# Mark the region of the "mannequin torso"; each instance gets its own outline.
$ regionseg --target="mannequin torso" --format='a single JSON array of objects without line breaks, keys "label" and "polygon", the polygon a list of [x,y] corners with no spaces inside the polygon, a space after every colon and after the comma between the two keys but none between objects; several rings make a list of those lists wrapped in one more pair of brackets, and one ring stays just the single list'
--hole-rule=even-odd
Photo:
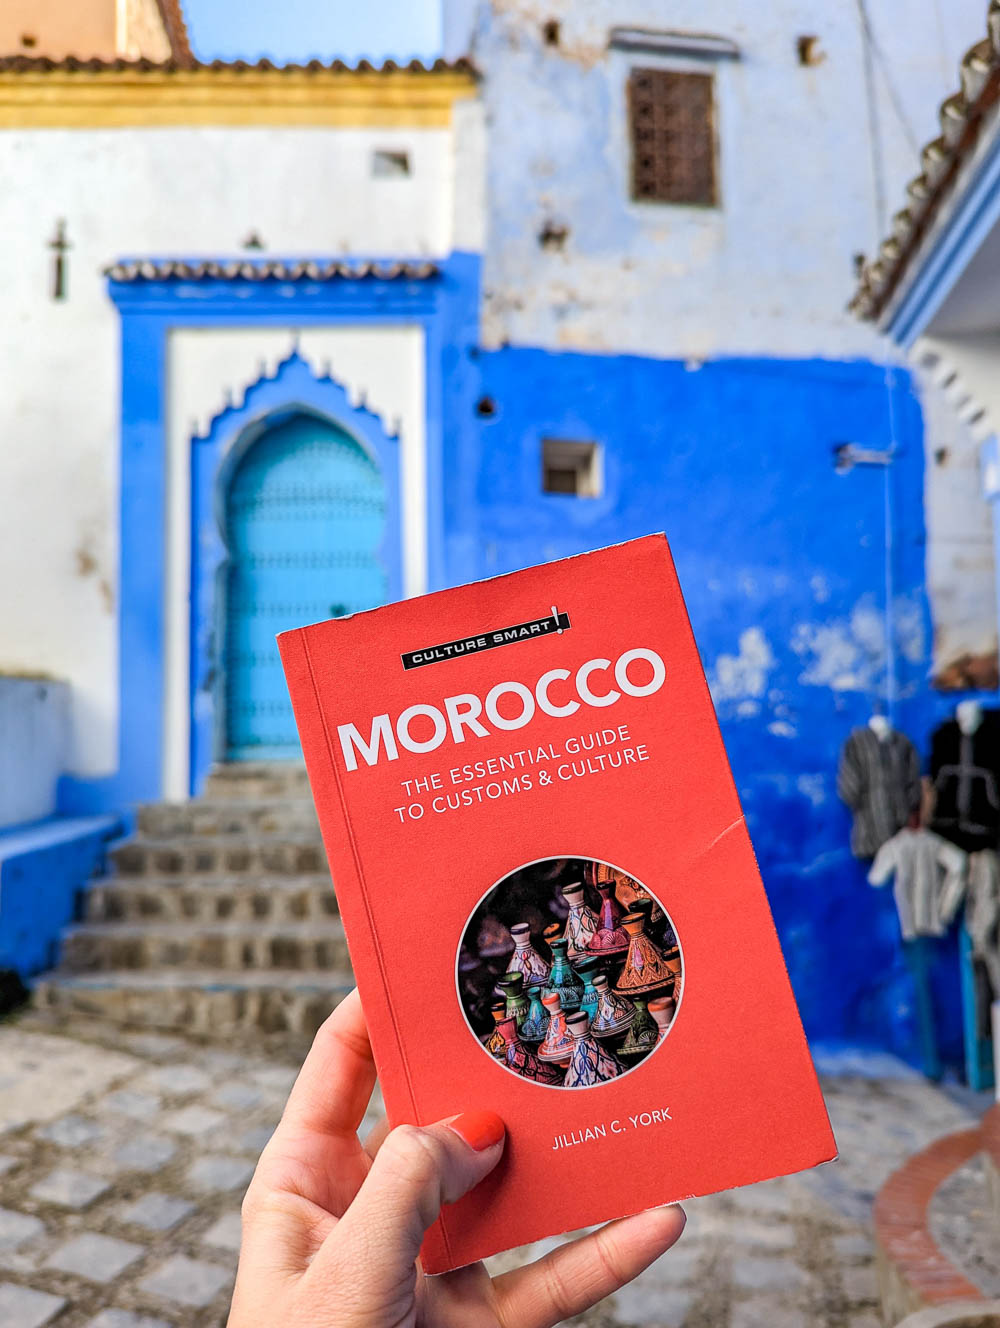
[{"label": "mannequin torso", "polygon": [[964,735],[971,736],[979,729],[983,721],[983,712],[981,704],[975,700],[963,700],[956,705],[955,717],[959,728]]},{"label": "mannequin torso", "polygon": [[887,717],[881,714],[873,714],[868,721],[868,727],[873,732],[880,742],[885,742],[892,732],[892,728]]}]

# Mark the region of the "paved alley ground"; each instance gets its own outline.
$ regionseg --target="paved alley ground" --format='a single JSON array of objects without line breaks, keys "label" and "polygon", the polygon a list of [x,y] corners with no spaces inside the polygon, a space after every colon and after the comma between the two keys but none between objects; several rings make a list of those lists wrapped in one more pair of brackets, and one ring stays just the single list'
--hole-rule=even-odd
[{"label": "paved alley ground", "polygon": [[[294,1078],[298,1056],[204,1045],[181,1038],[79,1022],[57,1031],[37,1013],[0,1024],[0,1323],[5,1328],[210,1328],[224,1324],[238,1249],[240,1198]],[[842,1160],[817,1172],[687,1204],[689,1224],[679,1245],[628,1289],[577,1322],[601,1328],[877,1328],[878,1318],[869,1219],[873,1191],[905,1157],[940,1134],[967,1124],[979,1104],[950,1096],[890,1061],[871,1058],[832,1066],[824,1081]],[[494,1259],[498,1269],[544,1252],[547,1242]]]}]

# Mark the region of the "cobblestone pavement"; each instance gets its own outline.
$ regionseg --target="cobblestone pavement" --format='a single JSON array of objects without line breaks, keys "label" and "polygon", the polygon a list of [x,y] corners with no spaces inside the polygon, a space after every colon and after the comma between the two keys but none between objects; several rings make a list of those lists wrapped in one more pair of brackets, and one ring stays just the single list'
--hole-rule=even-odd
[{"label": "cobblestone pavement", "polygon": [[930,1230],[939,1247],[951,1260],[959,1265],[974,1284],[991,1298],[1000,1298],[1000,1243],[984,1158],[980,1154],[964,1165],[941,1185],[930,1205]]},{"label": "cobblestone pavement", "polygon": [[[259,1153],[280,1113],[303,1049],[271,1051],[204,1045],[183,1038],[76,1023],[56,1030],[36,1013],[0,1025],[0,1324],[7,1328],[212,1328],[224,1324],[238,1249],[240,1199]],[[873,1328],[878,1324],[869,1219],[872,1194],[890,1170],[927,1141],[972,1120],[971,1109],[887,1061],[883,1064],[837,1065],[838,1075],[823,1078],[843,1160],[812,1173],[688,1203],[689,1225],[677,1248],[606,1304],[577,1321],[592,1328]],[[493,1259],[496,1270],[535,1257],[556,1242],[546,1242]]]}]

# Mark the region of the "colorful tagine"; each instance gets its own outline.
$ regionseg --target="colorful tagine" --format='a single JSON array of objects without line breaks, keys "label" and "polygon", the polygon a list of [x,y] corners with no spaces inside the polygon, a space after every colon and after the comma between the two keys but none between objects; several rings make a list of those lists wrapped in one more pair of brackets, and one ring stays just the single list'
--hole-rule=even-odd
[{"label": "colorful tagine", "polygon": [[602,899],[598,920],[598,927],[587,948],[593,953],[609,955],[627,952],[629,945],[628,936],[620,924],[622,911],[614,896],[613,884],[609,882],[601,882],[597,887]]},{"label": "colorful tagine", "polygon": [[611,989],[605,974],[599,973],[593,977],[593,985],[598,996],[597,1008],[591,1023],[591,1031],[594,1037],[601,1038],[613,1037],[629,1028],[632,1022],[635,1011],[632,1002]]},{"label": "colorful tagine", "polygon": [[499,1024],[506,1016],[506,1002],[501,1000],[493,1003],[491,1007],[491,1012],[494,1022],[494,1028],[487,1036],[484,1042],[487,1051],[498,1059],[503,1060],[505,1056],[506,1043],[499,1031]]},{"label": "colorful tagine", "polygon": [[585,902],[583,884],[578,882],[563,887],[561,892],[569,907],[569,912],[566,924],[565,937],[568,943],[568,956],[571,961],[575,961],[588,952],[589,944],[598,928],[598,920],[591,908]]},{"label": "colorful tagine", "polygon": [[641,913],[630,913],[624,917],[622,924],[628,935],[629,943],[625,963],[615,988],[619,993],[629,996],[658,990],[666,986],[673,987],[676,970],[661,953],[645,934],[643,928],[643,917]]},{"label": "colorful tagine", "polygon": [[633,911],[637,899],[648,895],[644,886],[629,874],[609,864],[592,862],[585,870],[585,878],[593,885],[599,887],[603,883],[609,883],[619,904],[623,905],[623,912]]},{"label": "colorful tagine", "polygon": [[646,1000],[641,997],[633,997],[635,1012],[626,1037],[619,1050],[620,1055],[628,1057],[646,1055],[656,1046],[658,1039],[658,1028],[656,1023],[648,1012]]},{"label": "colorful tagine", "polygon": [[668,1031],[676,1010],[675,1001],[670,997],[662,996],[651,999],[648,1003],[648,1012],[656,1023],[658,1034],[658,1041],[663,1041]]},{"label": "colorful tagine", "polygon": [[530,1013],[530,1001],[523,989],[523,973],[510,971],[500,977],[497,981],[497,987],[505,999],[505,1012],[507,1017],[516,1018],[518,1030]]},{"label": "colorful tagine", "polygon": [[584,987],[580,1008],[593,1019],[596,1013],[599,999],[598,994],[593,984],[594,977],[601,972],[602,958],[596,955],[587,955],[573,963],[574,970],[583,981]]},{"label": "colorful tagine", "polygon": [[545,1037],[548,1030],[550,1019],[540,1000],[540,988],[531,988],[529,995],[529,1013],[520,1027],[520,1034],[523,1039],[534,1042],[540,1042]]},{"label": "colorful tagine", "polygon": [[654,900],[643,890],[633,901],[629,907],[628,911],[641,913],[644,920],[644,932],[651,937],[658,935],[661,929],[666,923],[665,915]]},{"label": "colorful tagine", "polygon": [[646,895],[644,888],[630,876],[621,872],[613,871],[611,877],[615,897],[623,908],[623,912],[633,911],[638,900]]},{"label": "colorful tagine", "polygon": [[529,924],[519,923],[509,929],[515,944],[515,951],[508,964],[508,971],[520,971],[523,975],[525,988],[544,985],[549,975],[549,966],[532,945]]},{"label": "colorful tagine", "polygon": [[537,1053],[541,1060],[565,1065],[569,1063],[572,1055],[574,1040],[567,1027],[566,1016],[562,1009],[560,996],[557,992],[547,991],[541,995],[541,1000],[548,1013],[549,1023],[545,1038]]},{"label": "colorful tagine", "polygon": [[537,1055],[523,1044],[518,1035],[514,1018],[505,1018],[497,1025],[506,1044],[504,1062],[507,1067],[526,1079],[546,1084],[558,1084],[562,1082],[562,1072],[557,1066],[543,1062]]},{"label": "colorful tagine", "polygon": [[545,930],[545,938],[552,952],[552,964],[547,983],[548,989],[559,993],[563,1011],[567,1013],[578,1009],[582,1000],[584,985],[572,968],[567,957],[568,942],[560,933],[562,929],[559,924],[553,924]]},{"label": "colorful tagine", "polygon": [[579,1011],[567,1017],[567,1024],[574,1041],[571,1059],[564,1082],[566,1087],[586,1087],[614,1079],[623,1073],[624,1068],[616,1058],[599,1043],[591,1033],[586,1013]]}]

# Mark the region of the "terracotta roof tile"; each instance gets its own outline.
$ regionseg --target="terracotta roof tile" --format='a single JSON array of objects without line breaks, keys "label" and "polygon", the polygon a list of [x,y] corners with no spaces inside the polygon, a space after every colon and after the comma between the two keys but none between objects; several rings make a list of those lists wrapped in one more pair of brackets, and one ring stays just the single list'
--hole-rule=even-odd
[{"label": "terracotta roof tile", "polygon": [[990,112],[1000,104],[1000,0],[990,0],[987,22],[988,35],[966,53],[959,70],[961,89],[943,101],[939,114],[942,133],[923,148],[921,155],[922,172],[907,184],[908,204],[893,217],[892,234],[881,243],[877,257],[863,265],[858,286],[849,308],[862,318],[876,320],[887,306],[928,231],[944,200],[952,189],[962,165],[974,149]]},{"label": "terracotta roof tile", "polygon": [[44,73],[57,71],[68,72],[172,72],[187,70],[206,73],[210,71],[291,73],[303,71],[313,73],[390,73],[399,71],[422,74],[449,72],[475,73],[474,65],[466,58],[450,62],[440,58],[428,63],[415,59],[402,64],[389,60],[376,64],[364,59],[352,64],[339,59],[326,62],[314,60],[304,63],[276,64],[267,59],[251,62],[242,60],[202,62],[180,58],[177,54],[167,61],[157,62],[143,58],[137,60],[67,57],[60,59],[16,54],[0,56],[0,72]]},{"label": "terracotta roof tile", "polygon": [[210,279],[285,282],[377,279],[382,280],[426,280],[440,275],[439,266],[432,262],[390,262],[342,260],[323,262],[311,260],[257,260],[235,259],[224,262],[209,260],[150,260],[122,261],[105,268],[105,274],[110,280],[121,283],[179,281],[194,281]]}]

